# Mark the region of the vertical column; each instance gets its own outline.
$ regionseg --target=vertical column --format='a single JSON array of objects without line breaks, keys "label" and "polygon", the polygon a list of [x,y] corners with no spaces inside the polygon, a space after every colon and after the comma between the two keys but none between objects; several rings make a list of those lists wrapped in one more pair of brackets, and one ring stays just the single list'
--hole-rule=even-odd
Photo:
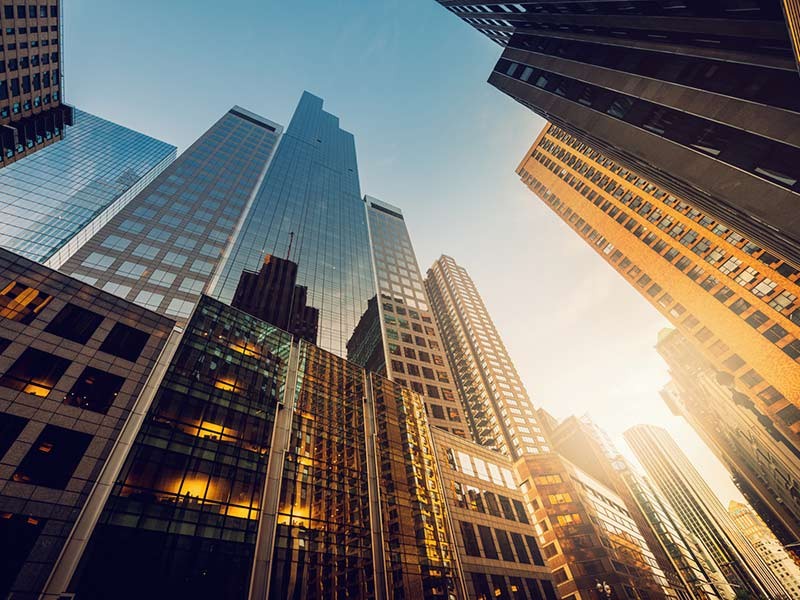
[{"label": "vertical column", "polygon": [[383,534],[383,520],[381,508],[380,493],[379,459],[377,449],[377,436],[371,374],[364,370],[364,389],[365,393],[364,402],[364,431],[366,439],[367,470],[372,546],[372,553],[374,568],[376,600],[389,599],[389,593],[384,553],[386,549]]},{"label": "vertical column", "polygon": [[78,565],[124,463],[140,429],[181,340],[183,331],[176,327],[169,337],[132,410],[124,424],[116,442],[66,541],[40,597],[40,600],[59,597],[65,593]]},{"label": "vertical column", "polygon": [[293,339],[290,350],[285,388],[282,401],[277,406],[266,476],[260,504],[261,508],[249,593],[249,600],[266,600],[269,595],[271,569],[277,525],[277,515],[280,496],[283,468],[290,440],[299,366],[299,340]]}]

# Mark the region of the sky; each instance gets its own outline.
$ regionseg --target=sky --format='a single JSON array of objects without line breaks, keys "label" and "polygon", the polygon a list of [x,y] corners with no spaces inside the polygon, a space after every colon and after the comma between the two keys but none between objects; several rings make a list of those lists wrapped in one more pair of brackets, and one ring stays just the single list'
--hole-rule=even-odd
[{"label": "sky", "polygon": [[670,414],[657,392],[669,379],[666,366],[653,348],[658,333],[668,322],[521,183],[514,170],[545,122],[485,82],[502,49],[431,0],[240,0],[234,3],[199,0],[70,0],[64,11],[64,69],[66,102],[184,149],[235,104],[286,125],[304,89],[324,98],[326,110],[339,116],[343,127],[355,134],[362,191],[403,209],[423,273],[440,254],[449,254],[470,272],[536,405],[560,418],[587,413],[626,451],[621,432],[637,423],[655,423],[669,430],[723,501],[741,497],[723,468],[684,421]]}]

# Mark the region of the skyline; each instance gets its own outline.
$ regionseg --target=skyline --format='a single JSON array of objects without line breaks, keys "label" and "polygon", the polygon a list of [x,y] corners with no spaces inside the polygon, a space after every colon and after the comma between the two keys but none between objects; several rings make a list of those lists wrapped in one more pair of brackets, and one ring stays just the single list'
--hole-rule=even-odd
[{"label": "skyline", "polygon": [[[114,3],[79,2],[65,17],[65,53],[68,102],[178,146],[180,151],[234,103],[285,125],[303,88],[324,97],[328,109],[342,117],[342,126],[356,136],[362,191],[402,206],[423,273],[440,254],[451,255],[471,273],[535,405],[562,417],[588,412],[624,451],[620,433],[631,425],[651,422],[666,426],[700,469],[713,474],[713,487],[723,500],[740,497],[724,470],[686,423],[670,414],[657,392],[668,379],[666,366],[654,350],[657,334],[667,323],[579,239],[567,234],[563,224],[519,182],[513,171],[544,122],[484,83],[499,48],[431,2],[417,2],[412,10],[394,1],[364,8],[351,1],[334,7],[301,7],[300,13],[278,6],[240,5],[240,9],[277,22],[287,18],[304,20],[317,35],[308,37],[313,46],[289,62],[279,50],[290,43],[288,30],[257,39],[255,24],[241,36],[224,36],[226,51],[215,55],[210,47],[198,62],[174,49],[184,47],[182,35],[210,39],[213,32],[228,31],[227,19],[238,22],[238,14],[193,14],[192,28],[181,29],[186,2],[157,7],[162,19],[143,21],[155,2],[140,3],[141,13],[128,13],[121,21]],[[266,86],[256,77],[236,77],[254,71],[256,55],[265,57]],[[192,64],[201,63],[215,72],[216,79],[199,80]],[[333,16],[348,23],[347,33],[324,26]],[[243,55],[245,63],[234,69],[224,58]],[[210,81],[220,92],[197,94]],[[118,49],[101,55],[91,50],[99,45]],[[453,112],[450,100],[453,94],[465,99]],[[198,101],[178,104],[186,92]],[[487,240],[485,246],[475,247],[477,237]],[[598,390],[597,380],[607,380],[608,386]],[[555,261],[541,249],[554,249]],[[362,84],[368,74],[374,86]],[[141,31],[150,31],[144,45]],[[147,92],[155,84],[160,93]],[[324,46],[334,49],[321,55]]]}]

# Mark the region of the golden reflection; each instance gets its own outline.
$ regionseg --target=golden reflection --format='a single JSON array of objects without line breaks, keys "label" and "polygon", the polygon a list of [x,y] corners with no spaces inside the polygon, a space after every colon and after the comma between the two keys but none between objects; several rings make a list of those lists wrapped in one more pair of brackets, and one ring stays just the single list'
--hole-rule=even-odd
[{"label": "golden reflection", "polygon": [[217,379],[214,384],[216,388],[221,390],[234,392],[239,390],[236,380],[231,378]]},{"label": "golden reflection", "polygon": [[261,355],[258,349],[254,344],[246,343],[242,344],[231,342],[228,347],[232,350],[236,352],[240,353],[246,356],[255,357],[260,357]]}]

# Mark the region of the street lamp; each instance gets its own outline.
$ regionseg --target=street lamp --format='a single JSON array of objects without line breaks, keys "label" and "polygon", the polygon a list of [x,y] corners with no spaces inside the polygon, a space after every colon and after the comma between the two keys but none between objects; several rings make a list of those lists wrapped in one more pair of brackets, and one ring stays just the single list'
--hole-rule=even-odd
[{"label": "street lamp", "polygon": [[610,599],[612,594],[612,588],[604,579],[601,583],[599,580],[596,580],[596,585],[595,587],[598,593],[603,595],[606,599]]}]

